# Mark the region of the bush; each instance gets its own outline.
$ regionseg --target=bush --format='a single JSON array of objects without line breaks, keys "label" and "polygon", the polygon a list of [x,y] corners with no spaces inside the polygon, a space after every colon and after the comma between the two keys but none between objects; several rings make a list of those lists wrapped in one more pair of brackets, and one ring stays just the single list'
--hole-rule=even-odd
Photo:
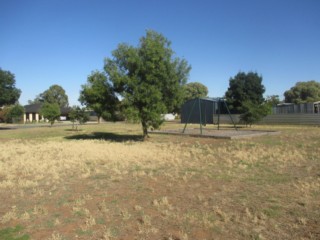
[{"label": "bush", "polygon": [[89,119],[89,115],[85,108],[81,108],[78,106],[74,106],[69,114],[69,117],[72,123],[73,123],[73,127],[72,127],[74,130],[75,122],[77,121],[80,123],[78,124],[83,124],[87,122]]},{"label": "bush", "polygon": [[251,128],[251,125],[259,121],[268,114],[269,110],[269,106],[266,104],[262,104],[258,105],[253,103],[249,101],[245,101],[247,102],[243,102],[242,109],[242,110],[244,113],[240,115],[240,118],[241,122],[242,122],[248,126],[248,124]]},{"label": "bush", "polygon": [[3,108],[0,112],[0,120],[1,122],[12,123],[17,123],[22,122],[24,111],[24,107],[18,104],[15,105],[7,106]]}]

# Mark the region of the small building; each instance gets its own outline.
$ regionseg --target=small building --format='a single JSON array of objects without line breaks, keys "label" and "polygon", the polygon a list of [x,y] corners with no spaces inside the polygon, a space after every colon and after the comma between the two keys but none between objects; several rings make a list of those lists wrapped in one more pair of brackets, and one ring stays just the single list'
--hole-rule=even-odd
[{"label": "small building", "polygon": [[[220,127],[220,117],[222,113],[226,112],[234,126],[235,130],[236,128],[235,123],[226,104],[226,100],[222,98],[212,98],[207,97],[203,98],[198,98],[192,99],[184,103],[181,108],[181,123],[185,123],[185,126],[183,132],[185,131],[187,124],[192,123],[200,124],[200,131],[202,135],[202,125],[211,124],[218,124],[218,131]],[[214,116],[218,116],[215,122],[214,120]]]},{"label": "small building", "polygon": [[[35,103],[37,104],[32,104],[24,106],[25,111],[24,116],[24,123],[31,122],[36,122],[43,121],[45,120],[41,114],[40,115],[40,110],[43,104],[41,103]],[[61,107],[60,110],[61,114],[60,117],[60,121],[63,121],[68,120],[68,115],[71,110],[71,108],[69,107]]]},{"label": "small building", "polygon": [[320,125],[320,101],[315,102],[303,103],[299,104],[287,103],[278,104],[272,108],[272,114],[265,117],[261,120],[261,123],[266,124],[288,124],[311,125]]},{"label": "small building", "polygon": [[36,103],[38,104],[32,104],[24,106],[25,111],[24,116],[24,123],[28,122],[32,122],[34,121],[38,122],[44,120],[43,116],[40,116],[40,111],[42,104],[40,103]]},{"label": "small building", "polygon": [[218,105],[217,107],[217,102],[212,99],[208,98],[195,98],[197,99],[192,99],[184,103],[181,109],[181,123],[190,123],[213,124],[213,115],[217,113]]},{"label": "small building", "polygon": [[320,101],[316,102],[304,103],[299,104],[289,103],[282,103],[277,105],[273,107],[272,112],[272,114],[320,114]]}]

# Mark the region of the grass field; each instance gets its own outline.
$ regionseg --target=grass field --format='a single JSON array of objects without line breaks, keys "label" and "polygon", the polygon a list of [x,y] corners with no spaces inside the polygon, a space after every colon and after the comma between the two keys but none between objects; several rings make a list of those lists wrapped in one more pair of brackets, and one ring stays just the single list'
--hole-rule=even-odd
[{"label": "grass field", "polygon": [[[164,135],[153,135],[146,141],[141,141],[140,126],[133,124],[114,123],[82,126],[80,131],[71,131],[70,127],[43,128],[0,130],[0,239],[49,239],[53,240],[68,239],[152,239],[169,240],[218,239],[320,239],[320,127],[284,126],[258,126],[263,129],[282,131],[280,135],[237,140],[222,140]],[[163,128],[182,127],[177,124],[166,124]]]}]

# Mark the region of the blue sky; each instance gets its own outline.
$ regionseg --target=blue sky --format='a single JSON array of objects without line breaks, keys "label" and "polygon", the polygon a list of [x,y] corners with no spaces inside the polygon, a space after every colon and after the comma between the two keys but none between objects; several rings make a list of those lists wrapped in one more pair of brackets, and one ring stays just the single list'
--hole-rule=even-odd
[{"label": "blue sky", "polygon": [[185,58],[192,67],[189,82],[200,82],[207,86],[211,97],[222,97],[229,86],[229,79],[241,71],[255,71],[263,76],[263,83],[266,88],[266,95],[279,95],[283,99],[283,93],[299,81],[320,80],[320,0],[142,0],[0,0],[0,68],[11,71],[16,77],[16,86],[22,90],[20,101],[22,105],[54,84],[60,85],[66,90],[70,105],[78,104],[80,86],[86,83],[87,76],[94,70],[102,70],[104,58],[109,57],[118,44],[123,42],[136,46],[148,28],[161,33],[169,39],[177,56]]}]

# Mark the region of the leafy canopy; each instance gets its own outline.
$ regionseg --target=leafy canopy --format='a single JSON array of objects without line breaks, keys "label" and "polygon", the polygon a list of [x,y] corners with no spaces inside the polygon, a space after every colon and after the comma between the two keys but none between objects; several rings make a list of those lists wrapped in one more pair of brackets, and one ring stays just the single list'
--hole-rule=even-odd
[{"label": "leafy canopy", "polygon": [[0,106],[15,104],[18,100],[20,96],[21,92],[21,90],[15,87],[15,76],[9,71],[2,70],[0,67]]},{"label": "leafy canopy", "polygon": [[237,75],[229,80],[229,87],[225,95],[227,102],[232,113],[245,113],[245,108],[243,107],[243,103],[248,101],[252,103],[257,105],[261,105],[264,101],[263,95],[265,91],[265,88],[262,83],[262,76],[260,76],[254,72],[243,73],[245,72],[239,72]]},{"label": "leafy canopy", "polygon": [[107,76],[103,72],[95,71],[90,74],[87,79],[87,83],[81,86],[79,101],[88,108],[92,109],[96,112],[98,117],[98,121],[100,122],[100,118],[102,117],[107,120],[112,119],[114,115],[116,108],[118,104],[118,100],[113,89],[111,85],[107,80]]},{"label": "leafy canopy", "polygon": [[18,104],[10,106],[8,108],[7,114],[6,112],[5,118],[7,123],[17,123],[22,121],[24,112],[24,107]]},{"label": "leafy canopy", "polygon": [[297,104],[302,103],[313,102],[320,101],[320,82],[312,81],[308,81],[306,82],[297,82],[295,86],[294,86],[289,90],[285,91],[284,95],[285,97],[285,102],[288,103],[293,103]]},{"label": "leafy canopy", "polygon": [[45,103],[43,102],[52,103],[50,104],[56,103],[61,107],[68,107],[69,103],[68,101],[68,97],[66,94],[65,90],[59,85],[56,84],[51,86],[47,90],[37,96],[33,101],[29,101],[29,104],[38,103]]},{"label": "leafy canopy", "polygon": [[280,95],[268,95],[268,97],[267,95],[264,103],[268,109],[268,114],[272,114],[272,108],[278,104],[281,103],[279,96]]},{"label": "leafy canopy", "polygon": [[159,128],[162,122],[161,114],[168,112],[172,112],[180,106],[183,100],[183,91],[182,87],[186,82],[191,68],[185,60],[174,57],[174,53],[170,46],[170,42],[162,35],[154,31],[149,30],[140,40],[140,44],[136,47],[125,44],[120,44],[117,49],[112,52],[113,58],[106,58],[104,68],[115,90],[123,99],[123,106],[128,118],[137,119],[141,122],[144,136],[147,137],[147,131],[148,127]]},{"label": "leafy canopy", "polygon": [[206,97],[208,94],[208,88],[204,85],[202,83],[196,82],[191,82],[185,85],[184,86],[184,102],[185,102],[192,99],[197,98]]},{"label": "leafy canopy", "polygon": [[40,110],[40,114],[46,119],[50,121],[51,127],[54,124],[55,120],[58,120],[61,114],[60,107],[57,103],[53,103],[45,102],[41,108]]},{"label": "leafy canopy", "polygon": [[270,113],[270,105],[266,102],[262,104],[258,105],[250,101],[244,101],[242,105],[242,109],[243,113],[240,116],[240,120],[247,125],[251,125],[259,121],[269,113]]}]

